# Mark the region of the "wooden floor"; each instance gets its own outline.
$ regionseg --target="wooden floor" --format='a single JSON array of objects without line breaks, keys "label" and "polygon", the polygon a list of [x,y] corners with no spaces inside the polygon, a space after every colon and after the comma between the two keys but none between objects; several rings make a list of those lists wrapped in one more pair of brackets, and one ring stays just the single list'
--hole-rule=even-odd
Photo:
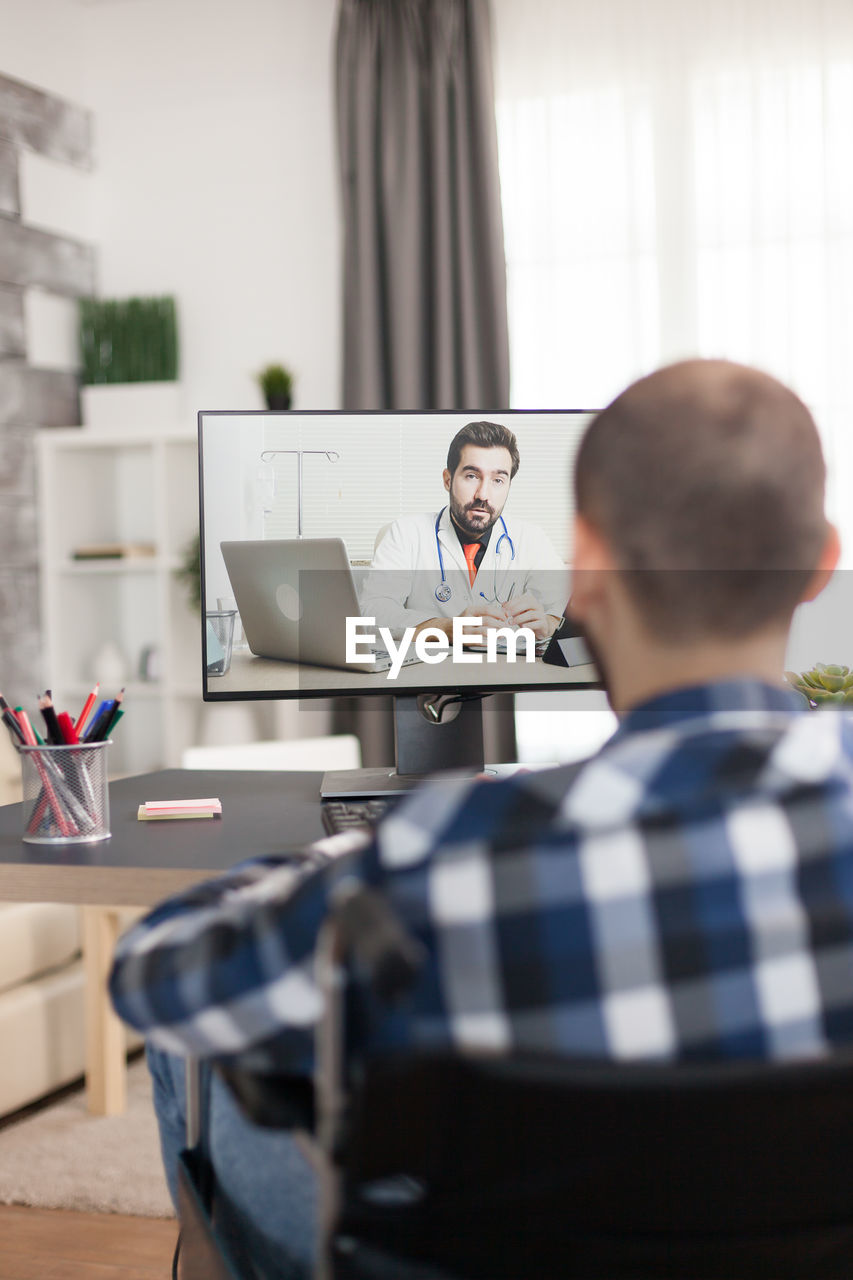
[{"label": "wooden floor", "polygon": [[169,1220],[39,1209],[14,1206],[0,1206],[0,1277],[4,1280],[153,1280],[168,1280],[177,1232],[177,1223]]}]

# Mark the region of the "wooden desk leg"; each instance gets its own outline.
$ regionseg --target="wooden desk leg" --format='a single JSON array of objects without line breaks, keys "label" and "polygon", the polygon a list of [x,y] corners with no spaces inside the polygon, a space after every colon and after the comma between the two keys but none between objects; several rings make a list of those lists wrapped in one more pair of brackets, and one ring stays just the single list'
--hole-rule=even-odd
[{"label": "wooden desk leg", "polygon": [[110,907],[86,906],[83,910],[83,951],[85,967],[86,1029],[86,1078],[88,1111],[95,1115],[114,1115],[123,1113],[126,1107],[126,1037],[124,1027],[112,1010],[106,986],[113,953],[121,929],[119,909]]}]

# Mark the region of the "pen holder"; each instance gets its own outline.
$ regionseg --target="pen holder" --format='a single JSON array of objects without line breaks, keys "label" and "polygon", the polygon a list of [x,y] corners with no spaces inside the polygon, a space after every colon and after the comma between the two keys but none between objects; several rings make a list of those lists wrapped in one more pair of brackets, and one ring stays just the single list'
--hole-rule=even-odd
[{"label": "pen holder", "polygon": [[207,669],[208,676],[219,676],[227,674],[230,668],[231,662],[235,620],[238,611],[225,609],[224,610],[208,611],[206,615]]},{"label": "pen holder", "polygon": [[67,843],[86,843],[103,840],[110,836],[107,755],[110,739],[101,742],[71,746],[18,746],[22,768],[24,841],[38,844]]}]

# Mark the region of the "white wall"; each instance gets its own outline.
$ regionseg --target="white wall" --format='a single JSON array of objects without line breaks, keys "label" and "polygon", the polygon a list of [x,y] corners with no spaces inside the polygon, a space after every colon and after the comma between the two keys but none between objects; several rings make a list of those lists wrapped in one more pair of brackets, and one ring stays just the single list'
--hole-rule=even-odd
[{"label": "white wall", "polygon": [[86,33],[83,21],[88,12],[73,0],[0,0],[0,73],[24,81],[58,96],[67,98],[83,106],[87,105],[88,80],[86,62]]},{"label": "white wall", "polygon": [[335,2],[329,0],[123,0],[86,9],[92,106],[96,112],[98,168],[101,179],[97,232],[103,294],[176,292],[180,306],[183,374],[191,409],[263,407],[252,374],[264,363],[279,359],[297,372],[296,401],[300,407],[336,407],[339,393],[339,207],[335,161],[332,66]]},{"label": "white wall", "polygon": [[[90,232],[99,249],[99,291],[106,296],[167,292],[177,295],[189,422],[198,408],[258,408],[263,403],[252,376],[266,361],[282,361],[296,372],[296,402],[299,407],[334,408],[339,404],[340,229],[334,129],[333,69],[336,0],[97,0],[0,0],[0,72],[87,106],[94,111],[96,169],[91,179]],[[61,205],[71,200],[58,191],[49,225],[82,235],[86,227],[64,226]]]}]

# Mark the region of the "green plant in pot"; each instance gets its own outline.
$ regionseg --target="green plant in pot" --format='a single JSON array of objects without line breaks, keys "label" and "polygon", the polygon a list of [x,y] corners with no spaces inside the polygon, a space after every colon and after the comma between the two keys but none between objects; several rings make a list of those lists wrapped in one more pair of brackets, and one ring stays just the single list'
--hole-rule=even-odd
[{"label": "green plant in pot", "polygon": [[147,430],[172,427],[182,422],[184,417],[183,389],[178,379],[179,360],[177,311],[174,296],[114,299],[83,298],[79,302],[79,342],[82,418],[87,427],[110,431],[120,428],[141,428]]},{"label": "green plant in pot", "polygon": [[79,333],[82,383],[87,386],[176,381],[178,369],[178,344],[176,306],[172,296],[120,299],[83,298],[79,302]]},{"label": "green plant in pot", "polygon": [[811,670],[799,674],[794,672],[785,672],[785,678],[789,685],[802,695],[813,708],[828,704],[853,705],[853,672],[845,665],[817,663]]},{"label": "green plant in pot", "polygon": [[269,364],[263,368],[257,376],[257,380],[263,394],[267,408],[271,410],[287,410],[291,407],[294,378],[290,370],[280,364]]}]

